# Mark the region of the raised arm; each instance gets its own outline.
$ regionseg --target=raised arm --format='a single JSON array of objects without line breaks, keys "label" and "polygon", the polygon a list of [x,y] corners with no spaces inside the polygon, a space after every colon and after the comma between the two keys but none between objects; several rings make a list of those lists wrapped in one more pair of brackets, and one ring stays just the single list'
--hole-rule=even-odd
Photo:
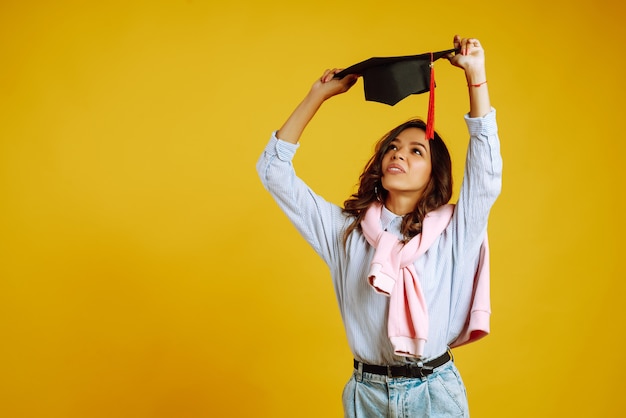
[{"label": "raised arm", "polygon": [[470,107],[469,116],[473,118],[479,117],[483,117],[488,114],[491,110],[485,67],[485,56],[484,51],[479,41],[474,38],[462,38],[456,34],[453,40],[455,49],[460,49],[460,53],[448,58],[453,65],[464,69],[469,91]]},{"label": "raised arm", "polygon": [[457,225],[456,246],[459,254],[466,254],[471,258],[478,250],[482,242],[490,211],[501,191],[502,177],[502,163],[495,111],[491,106],[487,85],[484,49],[476,38],[460,38],[457,34],[454,38],[455,47],[460,48],[460,53],[449,57],[451,63],[464,70],[468,86],[470,105],[470,110],[465,119],[467,124],[470,136],[463,179],[455,211],[453,224]]},{"label": "raised arm", "polygon": [[347,77],[341,80],[332,78],[338,70],[327,70],[314,84],[309,92],[280,129],[274,133],[257,163],[257,171],[264,186],[272,195],[280,207],[305,239],[322,258],[329,264],[341,253],[337,251],[345,221],[341,208],[318,195],[296,176],[292,161],[298,146],[298,141],[305,128],[324,101],[333,96],[347,91],[356,81],[358,77]]},{"label": "raised arm", "polygon": [[280,139],[294,144],[298,142],[301,135],[307,125],[311,120],[321,106],[324,101],[336,95],[348,91],[357,80],[358,76],[354,75],[350,75],[340,79],[333,79],[334,75],[342,70],[333,68],[332,70],[326,70],[320,79],[316,80],[308,94],[304,99],[296,108],[287,120],[279,130],[276,136]]}]

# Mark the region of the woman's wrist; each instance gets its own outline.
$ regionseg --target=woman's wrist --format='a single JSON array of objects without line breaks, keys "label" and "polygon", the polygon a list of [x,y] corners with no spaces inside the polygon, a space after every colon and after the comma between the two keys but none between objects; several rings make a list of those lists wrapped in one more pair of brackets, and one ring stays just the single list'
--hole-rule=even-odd
[{"label": "woman's wrist", "polygon": [[484,83],[487,80],[486,75],[486,71],[484,65],[474,67],[469,67],[465,69],[465,74],[468,85],[475,85]]},{"label": "woman's wrist", "polygon": [[328,99],[320,90],[311,89],[307,95],[304,100],[308,103],[313,105],[320,106],[321,106],[322,103]]}]

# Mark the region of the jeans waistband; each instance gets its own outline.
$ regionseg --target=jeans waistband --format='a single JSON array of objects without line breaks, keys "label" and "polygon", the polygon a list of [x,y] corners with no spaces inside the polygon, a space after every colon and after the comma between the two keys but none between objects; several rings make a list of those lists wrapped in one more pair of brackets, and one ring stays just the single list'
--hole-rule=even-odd
[{"label": "jeans waistband", "polygon": [[359,370],[360,366],[362,372],[388,376],[391,377],[413,377],[411,378],[425,377],[433,373],[434,369],[454,360],[451,351],[448,349],[444,354],[427,362],[418,361],[418,362],[397,366],[390,366],[372,365],[359,362],[355,359],[354,362],[354,368]]}]

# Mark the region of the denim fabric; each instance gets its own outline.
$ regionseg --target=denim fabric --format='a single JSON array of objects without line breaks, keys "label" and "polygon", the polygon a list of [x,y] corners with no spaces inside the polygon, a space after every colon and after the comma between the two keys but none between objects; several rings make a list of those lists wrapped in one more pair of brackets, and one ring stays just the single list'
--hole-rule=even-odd
[{"label": "denim fabric", "polygon": [[345,386],[343,392],[344,417],[349,418],[372,418],[376,417],[401,418],[428,417],[432,418],[469,417],[467,398],[465,388],[455,364],[451,361],[436,369],[432,375],[423,378],[394,378],[362,372],[355,370],[352,377]]}]

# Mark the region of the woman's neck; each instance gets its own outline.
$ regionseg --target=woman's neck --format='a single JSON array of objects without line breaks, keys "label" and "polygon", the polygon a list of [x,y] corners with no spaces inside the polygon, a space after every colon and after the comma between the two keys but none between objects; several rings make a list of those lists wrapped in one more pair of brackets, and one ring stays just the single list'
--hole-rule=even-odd
[{"label": "woman's neck", "polygon": [[414,211],[416,205],[418,201],[420,196],[416,196],[414,192],[410,195],[391,193],[389,193],[384,203],[385,207],[390,211],[396,215],[403,216]]}]

